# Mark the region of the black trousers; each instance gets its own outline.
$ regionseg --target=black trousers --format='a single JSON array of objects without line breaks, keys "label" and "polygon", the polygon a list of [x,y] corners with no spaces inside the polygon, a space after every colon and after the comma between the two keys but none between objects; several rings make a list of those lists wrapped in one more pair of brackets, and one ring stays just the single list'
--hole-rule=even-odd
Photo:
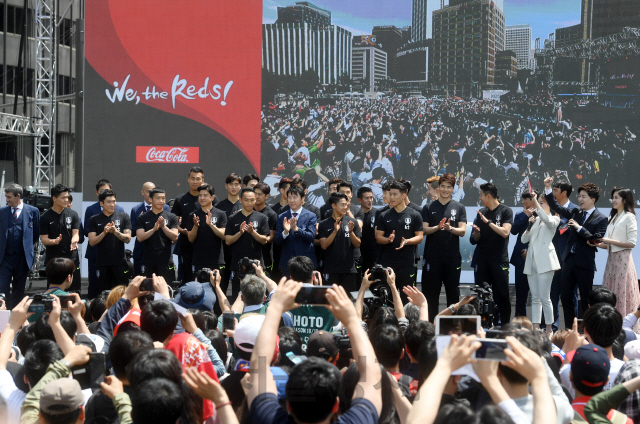
[{"label": "black trousers", "polygon": [[476,271],[475,276],[476,280],[476,284],[486,283],[491,286],[493,293],[494,300],[496,304],[496,310],[494,316],[494,325],[505,324],[509,323],[511,318],[511,306],[509,294],[509,262],[494,262],[478,261],[476,264]]},{"label": "black trousers", "polygon": [[324,278],[323,285],[331,285],[336,284],[343,287],[349,296],[353,297],[354,299],[358,296],[352,296],[351,292],[355,292],[359,290],[359,286],[357,280],[357,273],[332,273],[328,274],[324,274]]},{"label": "black trousers", "polygon": [[441,290],[443,283],[445,288],[447,306],[453,304],[457,303],[460,299],[459,285],[461,272],[461,258],[451,257],[439,257],[437,258],[427,258],[423,267],[422,280],[422,290],[428,303],[429,315],[430,321],[434,323],[436,315],[440,312],[439,303]]},{"label": "black trousers", "polygon": [[182,284],[186,284],[188,282],[194,281],[192,270],[193,251],[190,249],[186,251],[182,245],[181,247],[181,252],[179,256],[179,262],[180,272]]},{"label": "black trousers", "polygon": [[168,264],[162,264],[142,265],[142,271],[146,278],[151,278],[154,273],[159,277],[163,277],[168,284],[176,280],[175,266],[172,262]]},{"label": "black trousers", "polygon": [[[231,258],[231,248],[225,244],[223,247],[224,255],[224,259],[225,265],[221,265],[219,268],[221,275],[221,281],[220,285],[223,292],[226,294],[228,289],[229,283],[232,278],[232,274],[231,267],[232,269]],[[233,304],[233,302],[229,297],[229,301]]]},{"label": "black trousers", "polygon": [[97,270],[96,259],[88,259],[88,293],[87,298],[92,299],[96,297],[100,292],[98,289],[98,283]]},{"label": "black trousers", "polygon": [[129,268],[124,259],[121,264],[115,265],[96,265],[97,289],[99,293],[106,290],[110,290],[114,287],[120,285],[128,286],[129,280]]},{"label": "black trousers", "polygon": [[527,301],[529,290],[528,278],[526,274],[524,274],[524,264],[521,266],[516,266],[514,275],[515,279],[516,302],[515,309],[515,316],[527,316],[526,311]]},{"label": "black trousers", "polygon": [[[580,293],[580,302],[582,307],[582,311],[586,311],[588,308],[588,297],[592,289],[594,275],[595,271],[578,267],[576,261],[574,253],[569,255],[564,262],[562,270],[561,289],[561,302],[562,300],[565,327],[571,328],[575,317],[576,317],[574,300],[575,288],[577,286]],[[577,317],[582,319],[582,312]]]},{"label": "black trousers", "polygon": [[404,294],[403,289],[404,286],[415,286],[417,277],[417,268],[414,266],[405,266],[403,267],[391,267],[394,271],[396,275],[396,287],[400,294],[403,304],[407,304],[408,300],[407,296]]}]

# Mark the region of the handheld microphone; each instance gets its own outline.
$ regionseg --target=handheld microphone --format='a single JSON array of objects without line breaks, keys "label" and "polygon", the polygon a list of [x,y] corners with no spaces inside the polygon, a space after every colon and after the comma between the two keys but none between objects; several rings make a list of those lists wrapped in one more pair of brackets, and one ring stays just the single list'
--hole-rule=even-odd
[{"label": "handheld microphone", "polygon": [[[535,222],[536,221],[531,222],[531,220],[528,225],[527,232],[530,231],[530,230]],[[534,211],[532,215],[533,217],[537,217],[538,216],[536,211]]]}]

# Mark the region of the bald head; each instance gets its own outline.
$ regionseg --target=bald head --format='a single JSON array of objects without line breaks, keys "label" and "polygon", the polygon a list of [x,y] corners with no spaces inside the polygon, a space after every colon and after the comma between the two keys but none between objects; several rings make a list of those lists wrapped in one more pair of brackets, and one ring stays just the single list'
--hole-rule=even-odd
[{"label": "bald head", "polygon": [[147,182],[143,184],[141,192],[147,204],[151,204],[151,199],[149,196],[149,192],[156,187],[154,183],[150,182]]}]

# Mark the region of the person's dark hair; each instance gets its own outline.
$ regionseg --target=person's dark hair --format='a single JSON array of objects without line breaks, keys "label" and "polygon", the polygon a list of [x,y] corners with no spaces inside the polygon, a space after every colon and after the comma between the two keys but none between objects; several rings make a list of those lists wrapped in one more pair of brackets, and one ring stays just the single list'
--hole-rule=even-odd
[{"label": "person's dark hair", "polygon": [[466,305],[462,305],[452,314],[455,315],[465,316],[472,315],[477,315],[475,306],[471,304],[464,304]]},{"label": "person's dark hair", "polygon": [[202,314],[205,321],[205,327],[206,331],[213,330],[217,328],[218,317],[216,315],[213,311],[203,311]]},{"label": "person's dark hair", "polygon": [[398,181],[392,181],[389,186],[389,190],[391,190],[395,189],[399,191],[401,192],[399,193],[408,193],[408,189],[407,189],[406,185]]},{"label": "person's dark hair", "polygon": [[238,174],[234,173],[230,173],[225,179],[225,184],[229,184],[235,182],[242,184],[242,179]]},{"label": "person's dark hair", "polygon": [[572,191],[572,186],[570,182],[566,180],[561,180],[553,183],[553,188],[557,188],[559,189],[561,193],[565,191],[568,198],[571,195]]},{"label": "person's dark hair", "polygon": [[64,355],[58,345],[53,340],[38,340],[29,346],[26,350],[23,368],[30,385],[34,387],[46,373],[48,366],[64,358]]},{"label": "person's dark hair", "polygon": [[32,323],[21,329],[17,335],[16,344],[22,353],[24,354],[31,345],[37,340],[34,331],[34,324]]},{"label": "person's dark hair", "polygon": [[473,416],[465,420],[463,424],[515,424],[514,422],[506,412],[499,407],[494,405],[486,405]]},{"label": "person's dark hair", "polygon": [[498,192],[497,188],[494,184],[490,183],[485,183],[481,185],[480,186],[480,191],[486,195],[491,195],[492,198],[497,200],[498,198]]},{"label": "person's dark hair", "polygon": [[107,197],[112,197],[110,196],[116,197],[116,195],[114,191],[110,189],[106,189],[99,193],[99,202],[101,202],[101,203],[105,201]]},{"label": "person's dark hair", "polygon": [[278,336],[281,338],[288,337],[292,337],[296,339],[300,345],[304,344],[301,336],[294,328],[288,327],[283,327],[285,326],[278,328]]},{"label": "person's dark hair", "polygon": [[263,194],[268,195],[270,194],[271,190],[270,186],[267,184],[263,182],[260,182],[254,186],[254,190],[256,189],[260,190]]},{"label": "person's dark hair", "polygon": [[68,202],[71,203],[73,202],[73,197],[71,193],[70,193],[68,197]]},{"label": "person's dark hair", "polygon": [[109,295],[109,291],[103,291],[90,302],[88,306],[89,312],[91,317],[94,322],[99,320],[105,312],[107,299]]},{"label": "person's dark hair", "polygon": [[603,286],[600,286],[593,289],[589,294],[588,299],[589,305],[595,305],[601,303],[605,303],[610,305],[616,308],[617,300],[617,296],[613,291],[608,288]]},{"label": "person's dark hair", "polygon": [[131,398],[132,409],[131,416],[134,422],[138,424],[175,424],[182,414],[183,406],[183,397],[179,386],[175,383],[165,378],[156,378],[142,382],[134,391]]},{"label": "person's dark hair", "polygon": [[[385,169],[381,167],[376,167],[378,168],[373,169],[371,173],[372,175],[372,180],[378,180],[388,175]],[[385,190],[385,186],[383,183],[382,187],[383,191],[389,191],[389,189]]]},{"label": "person's dark hair", "polygon": [[403,184],[406,188],[407,190],[407,194],[409,193],[412,187],[411,183],[408,180],[401,178],[397,179],[396,178],[396,182]]},{"label": "person's dark hair", "polygon": [[205,318],[202,311],[198,309],[192,308],[188,308],[187,311],[192,314],[192,316],[197,327],[203,331],[203,333],[207,330],[206,327]]},{"label": "person's dark hair", "polygon": [[140,328],[151,336],[154,341],[163,342],[173,334],[178,322],[178,315],[175,309],[169,301],[161,300],[148,303],[141,311],[141,323]]},{"label": "person's dark hair", "polygon": [[388,368],[396,366],[403,355],[405,344],[404,337],[398,326],[390,324],[383,324],[371,329],[369,333],[369,337],[379,363]]},{"label": "person's dark hair", "polygon": [[14,183],[6,186],[5,186],[4,190],[5,194],[7,193],[11,193],[14,197],[18,197],[22,198],[24,193],[23,188],[19,185]]},{"label": "person's dark hair", "polygon": [[126,368],[128,365],[138,353],[148,349],[154,349],[153,341],[149,335],[142,331],[130,331],[126,332],[118,332],[109,345],[109,349],[108,353],[110,362],[114,371],[116,377],[120,379],[126,378]]},{"label": "person's dark hair", "polygon": [[380,307],[374,313],[369,324],[369,331],[371,332],[373,328],[378,327],[376,326],[387,324],[391,324],[397,327],[399,326],[397,317],[396,317],[394,309],[390,307]]},{"label": "person's dark hair", "polygon": [[284,371],[289,371],[296,365],[286,356],[290,351],[295,355],[302,355],[302,344],[296,338],[292,336],[287,335],[279,338],[279,358],[278,362],[275,366],[285,367],[289,367]]},{"label": "person's dark hair", "polygon": [[278,186],[278,190],[283,189],[287,186],[291,184],[294,181],[290,178],[283,178],[279,181]]},{"label": "person's dark hair", "polygon": [[448,173],[439,177],[438,183],[439,185],[446,182],[447,183],[449,184],[453,187],[455,187],[456,180],[454,176],[452,174]]},{"label": "person's dark hair", "polygon": [[[624,210],[635,215],[634,202],[633,193],[630,189],[626,188],[613,188],[611,195],[611,199],[617,193],[621,197],[623,201]],[[610,213],[609,224],[617,214],[617,209],[612,208]]]},{"label": "person's dark hair", "polygon": [[[34,334],[37,340],[50,340],[55,342],[55,337],[53,331],[48,322],[49,315],[46,313],[42,313],[34,323]],[[66,310],[62,310],[60,317],[60,321],[61,325],[69,337],[73,339],[77,331],[77,325],[71,314]]]},{"label": "person's dark hair", "polygon": [[52,259],[47,263],[46,268],[47,286],[58,286],[64,282],[69,275],[73,275],[75,271],[76,267],[74,262],[67,258],[58,257]]},{"label": "person's dark hair", "polygon": [[291,184],[287,191],[287,197],[290,195],[297,195],[303,198],[305,197],[305,193],[303,188],[299,185],[295,184]]},{"label": "person's dark hair", "polygon": [[344,187],[349,189],[352,194],[354,191],[353,183],[352,185],[351,183],[346,181],[343,181],[338,184],[338,191],[342,188]]},{"label": "person's dark hair", "polygon": [[[378,422],[379,424],[383,424],[399,423],[396,418],[396,410],[392,390],[391,382],[385,369],[380,365],[382,377],[380,382],[380,386],[382,398],[382,407]],[[356,363],[352,363],[347,369],[342,378],[342,383],[339,391],[340,409],[340,413],[343,414],[350,408],[353,398],[354,392],[360,380],[360,374]]]},{"label": "person's dark hair", "polygon": [[584,313],[583,321],[585,333],[588,333],[590,342],[595,344],[604,348],[610,347],[622,329],[622,316],[618,310],[609,304],[604,303],[600,303],[595,305],[591,305]]},{"label": "person's dark hair", "polygon": [[303,256],[296,256],[289,259],[287,265],[291,280],[310,284],[312,282],[314,266],[312,261],[309,257]]},{"label": "person's dark hair", "polygon": [[292,369],[286,387],[286,395],[292,415],[300,422],[309,423],[315,423],[323,421],[331,414],[339,392],[342,377],[339,370],[332,364],[319,358],[310,357]]},{"label": "person's dark hair", "polygon": [[366,193],[372,192],[372,189],[369,187],[362,187],[358,189],[357,193],[357,197],[358,199],[362,199],[363,195]]},{"label": "person's dark hair", "polygon": [[[531,192],[527,190],[522,193],[521,196],[522,199],[532,199],[532,197]],[[533,190],[534,194],[536,198],[539,198],[541,194],[538,190]]]},{"label": "person's dark hair", "polygon": [[51,188],[51,197],[59,197],[62,193],[67,192],[71,191],[70,190],[69,188],[62,184],[56,184],[55,186]]},{"label": "person's dark hair", "polygon": [[110,188],[108,189],[112,189],[112,186],[109,180],[105,179],[100,179],[96,184],[96,192],[97,192],[101,189],[99,188],[106,185]]},{"label": "person's dark hair", "polygon": [[190,169],[188,176],[192,173],[196,173],[197,174],[199,173],[203,175],[204,177],[204,172],[202,168],[198,166],[195,166]]},{"label": "person's dark hair", "polygon": [[618,337],[614,341],[612,345],[612,352],[614,357],[619,360],[624,361],[624,347],[626,340],[626,333],[622,329]]},{"label": "person's dark hair", "polygon": [[[308,183],[306,179],[302,178],[298,178],[293,180],[292,185],[297,185],[301,186],[305,191],[308,187]],[[313,173],[315,174],[314,170]]]},{"label": "person's dark hair", "polygon": [[[52,414],[41,411],[40,412],[42,416],[44,424],[73,424],[77,422],[83,409],[79,408],[71,412],[61,413],[52,415]],[[51,410],[62,409],[66,411],[67,407],[63,405],[52,405],[48,408]]]},{"label": "person's dark hair", "polygon": [[421,345],[419,352],[419,367],[420,371],[419,382],[419,387],[424,383],[434,369],[438,359],[438,356],[435,338],[433,338],[425,342]]},{"label": "person's dark hair", "polygon": [[207,331],[206,336],[210,341],[211,345],[218,354],[222,361],[226,364],[227,360],[228,353],[228,346],[226,342],[225,337],[222,333],[214,329]]},{"label": "person's dark hair", "polygon": [[[388,182],[383,183],[381,187],[383,191],[390,191],[391,187],[391,181],[386,181]],[[377,168],[375,169],[379,169],[381,168]]]},{"label": "person's dark hair", "polygon": [[333,177],[335,178],[330,179],[327,185],[328,187],[328,188],[332,185],[337,185],[343,181],[343,179],[337,177]]},{"label": "person's dark hair", "polygon": [[166,192],[164,189],[157,187],[155,187],[149,191],[149,196],[152,200],[156,194],[165,194],[166,196]]},{"label": "person's dark hair", "polygon": [[242,199],[245,193],[255,193],[254,189],[251,187],[244,187],[240,190],[239,197]]},{"label": "person's dark hair", "polygon": [[[507,336],[511,336],[515,338],[519,341],[526,347],[537,353],[538,355],[542,356],[543,352],[541,342],[538,336],[532,331],[513,324],[507,324],[502,326],[502,333],[497,337],[502,338],[506,338]],[[499,366],[499,370],[508,381],[512,383],[521,384],[527,383],[528,380],[516,371],[510,368],[500,364]]]},{"label": "person's dark hair", "polygon": [[599,187],[592,183],[583,183],[578,189],[578,193],[582,192],[580,191],[585,191],[590,198],[595,200],[595,202],[597,202],[600,196],[601,191]]},{"label": "person's dark hair", "polygon": [[207,191],[212,197],[215,195],[215,191],[214,187],[208,184],[204,184],[197,188],[198,192],[203,191]]},{"label": "person's dark hair", "polygon": [[467,419],[474,416],[474,411],[467,405],[461,402],[452,402],[447,404],[442,405],[434,421],[434,424],[461,424],[466,423]]},{"label": "person's dark hair", "polygon": [[259,182],[261,181],[258,175],[256,174],[251,173],[244,176],[243,179],[242,183],[246,186],[251,180],[255,180]]},{"label": "person's dark hair", "polygon": [[429,322],[417,320],[409,324],[409,325],[405,331],[404,336],[406,348],[408,352],[415,358],[418,358],[421,346],[427,341],[435,337],[435,326]]},{"label": "person's dark hair", "polygon": [[333,192],[330,196],[328,200],[328,203],[332,205],[336,205],[342,200],[344,200],[348,202],[348,199],[346,195],[338,192]]}]

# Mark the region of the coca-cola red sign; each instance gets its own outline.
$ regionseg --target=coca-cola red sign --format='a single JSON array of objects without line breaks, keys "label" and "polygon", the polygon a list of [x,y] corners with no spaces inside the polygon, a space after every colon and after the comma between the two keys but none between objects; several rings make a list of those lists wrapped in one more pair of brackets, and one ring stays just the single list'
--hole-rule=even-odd
[{"label": "coca-cola red sign", "polygon": [[199,163],[199,147],[185,147],[163,146],[136,146],[136,163]]}]

